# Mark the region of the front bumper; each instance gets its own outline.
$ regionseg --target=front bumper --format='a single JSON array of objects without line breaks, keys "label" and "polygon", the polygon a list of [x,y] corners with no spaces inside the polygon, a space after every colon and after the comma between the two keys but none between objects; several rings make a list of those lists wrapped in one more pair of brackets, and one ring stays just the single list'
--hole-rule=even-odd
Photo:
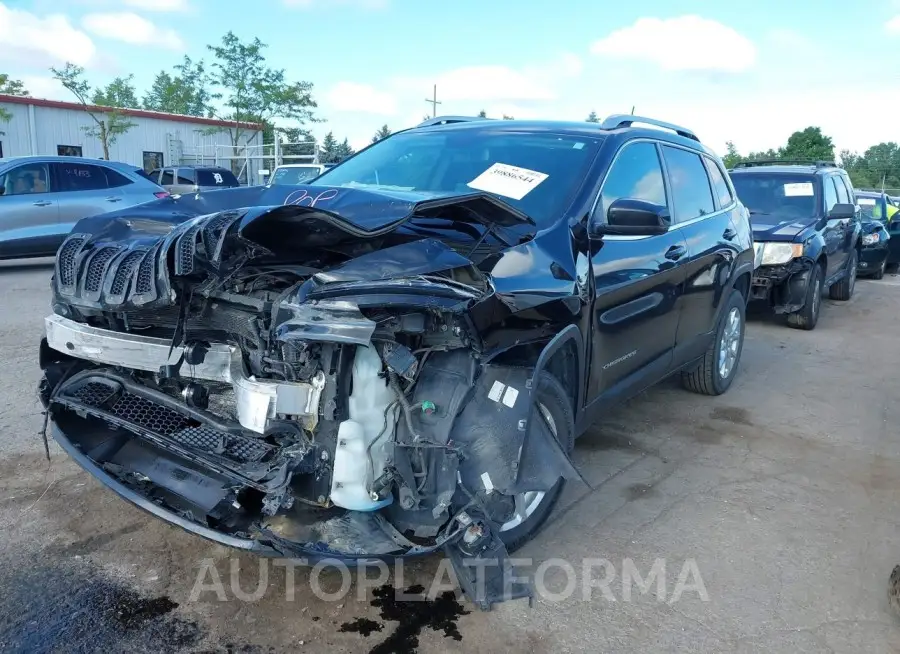
[{"label": "front bumper", "polygon": [[858,264],[858,274],[863,275],[877,273],[888,259],[889,251],[887,242],[871,246],[861,248]]},{"label": "front bumper", "polygon": [[167,369],[181,367],[180,376],[186,379],[197,379],[231,384],[235,394],[235,409],[239,423],[245,428],[260,434],[265,433],[270,420],[279,415],[295,416],[310,430],[315,428],[320,400],[325,384],[324,374],[320,373],[308,383],[261,381],[247,374],[240,350],[227,344],[218,343],[206,344],[191,351],[185,346],[173,346],[169,340],[101,329],[71,320],[55,314],[45,317],[46,340],[50,348],[69,356],[94,363],[122,367],[128,369],[159,373]]},{"label": "front bumper", "polygon": [[814,263],[805,259],[794,259],[787,264],[781,265],[768,265],[756,267],[751,283],[750,300],[755,303],[766,305],[777,314],[792,313],[801,310],[805,305],[808,288],[809,274]]}]

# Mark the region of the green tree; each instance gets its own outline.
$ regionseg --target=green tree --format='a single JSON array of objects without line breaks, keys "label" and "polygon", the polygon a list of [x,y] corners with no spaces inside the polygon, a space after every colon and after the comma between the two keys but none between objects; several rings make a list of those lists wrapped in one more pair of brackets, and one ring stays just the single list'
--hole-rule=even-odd
[{"label": "green tree", "polygon": [[213,115],[212,96],[210,89],[210,80],[203,60],[195,62],[186,55],[182,62],[174,67],[179,72],[174,76],[165,71],[158,73],[148,92],[144,95],[143,104],[144,109],[184,115],[209,117]]},{"label": "green tree", "polygon": [[342,161],[348,157],[352,156],[354,152],[353,148],[349,145],[348,139],[345,138],[343,142],[338,145],[337,150],[337,160],[335,163]]},{"label": "green tree", "polygon": [[301,122],[316,122],[313,111],[317,106],[312,96],[312,84],[306,81],[294,82],[287,81],[284,69],[275,69],[268,66],[263,52],[267,46],[256,37],[250,42],[243,42],[230,30],[222,39],[221,44],[207,46],[214,58],[211,66],[210,83],[217,89],[212,98],[220,100],[223,108],[215,114],[221,119],[236,123],[229,133],[237,158],[243,150],[241,139],[247,129],[239,123],[246,122],[273,123],[275,118],[292,119]]},{"label": "green tree", "polygon": [[789,138],[786,145],[779,152],[779,158],[788,159],[801,159],[834,161],[834,145],[831,137],[824,135],[819,127],[811,127],[795,132]]},{"label": "green tree", "polygon": [[392,132],[389,127],[385,124],[373,135],[372,139],[372,143],[375,143],[391,135]]},{"label": "green tree", "polygon": [[96,125],[82,128],[87,136],[98,139],[101,143],[104,155],[104,159],[109,160],[109,149],[116,141],[119,136],[137,125],[126,116],[114,110],[107,110],[101,111],[91,106],[88,102],[88,98],[92,97],[92,91],[90,85],[84,78],[84,69],[67,61],[63,69],[51,68],[55,79],[74,95],[87,113],[93,120]]},{"label": "green tree", "polygon": [[136,108],[140,106],[133,83],[133,73],[125,77],[117,77],[105,88],[96,88],[91,96],[91,100],[95,105],[102,106],[124,108]]},{"label": "green tree", "polygon": [[[8,74],[0,73],[0,94],[24,97],[29,96],[29,92],[25,88],[23,83],[18,80],[13,80],[9,78]],[[12,119],[12,113],[0,106],[0,121],[7,123]],[[6,134],[0,130],[0,135]]]},{"label": "green tree", "polygon": [[595,111],[591,111],[586,119],[586,122],[591,123],[599,123],[600,121]]},{"label": "green tree", "polygon": [[726,143],[726,153],[722,159],[723,164],[725,165],[726,169],[730,169],[742,160],[742,158],[735,145],[731,140]]},{"label": "green tree", "polygon": [[487,115],[485,110],[483,109],[478,113],[478,117],[483,118],[487,118]]},{"label": "green tree", "polygon": [[320,152],[320,162],[325,163],[336,163],[338,160],[338,143],[331,131],[329,131],[322,141]]},{"label": "green tree", "polygon": [[502,119],[505,120],[514,120],[514,117],[506,114],[505,113],[502,115]]},{"label": "green tree", "polygon": [[866,188],[881,188],[883,183],[885,188],[895,189],[900,187],[900,145],[894,142],[883,142],[870,147],[861,155],[845,150],[840,153],[841,164],[847,171],[855,187]]}]

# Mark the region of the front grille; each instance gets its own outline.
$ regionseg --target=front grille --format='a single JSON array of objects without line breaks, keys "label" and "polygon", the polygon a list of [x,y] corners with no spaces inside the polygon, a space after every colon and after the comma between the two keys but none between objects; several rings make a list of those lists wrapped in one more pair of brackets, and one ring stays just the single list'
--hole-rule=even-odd
[{"label": "front grille", "polygon": [[188,275],[193,272],[194,264],[194,258],[196,246],[196,238],[200,227],[196,225],[180,236],[178,240],[176,266],[175,275]]},{"label": "front grille", "polygon": [[63,399],[70,398],[85,406],[97,409],[100,418],[105,414],[118,419],[127,428],[132,425],[169,439],[183,446],[210,454],[221,455],[238,462],[249,463],[261,461],[274,451],[274,447],[261,440],[239,434],[219,431],[173,409],[130,392],[115,382],[103,379],[103,381],[80,381],[61,389],[60,394]]},{"label": "front grille", "polygon": [[153,289],[154,265],[155,251],[150,251],[144,258],[140,265],[136,285],[136,293],[141,294],[150,293]]},{"label": "front grille", "polygon": [[122,296],[126,289],[127,282],[131,277],[136,267],[144,255],[144,251],[132,251],[126,256],[119,266],[116,272],[110,288],[110,295],[115,296]]},{"label": "front grille", "polygon": [[107,266],[110,261],[118,252],[118,248],[114,247],[104,247],[96,252],[90,259],[88,265],[88,269],[85,284],[85,291],[92,293],[99,293]]},{"label": "front grille", "polygon": [[78,254],[87,237],[70,237],[59,251],[58,257],[59,279],[60,286],[66,287],[70,287],[74,286],[76,278],[76,259]]}]

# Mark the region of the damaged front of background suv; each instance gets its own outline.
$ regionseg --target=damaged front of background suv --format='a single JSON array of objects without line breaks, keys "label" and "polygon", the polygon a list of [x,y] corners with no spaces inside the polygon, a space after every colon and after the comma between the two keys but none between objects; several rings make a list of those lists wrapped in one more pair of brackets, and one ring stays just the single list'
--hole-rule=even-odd
[{"label": "damaged front of background suv", "polygon": [[[570,460],[572,409],[558,383],[543,372],[541,355],[559,332],[580,320],[586,293],[578,273],[571,231],[565,221],[538,233],[530,218],[486,193],[441,197],[346,188],[267,187],[161,200],[136,209],[82,221],[59,250],[53,281],[53,307],[41,348],[42,400],[48,408],[54,439],[85,468],[124,497],[168,521],[225,544],[278,557],[389,558],[446,549],[473,600],[488,607],[501,593],[476,587],[465,558],[491,557],[503,573],[508,548],[519,544],[534,530],[535,512],[548,513],[564,479],[580,479]],[[527,585],[506,589],[506,597],[531,593]],[[301,191],[307,203],[283,205]]]}]

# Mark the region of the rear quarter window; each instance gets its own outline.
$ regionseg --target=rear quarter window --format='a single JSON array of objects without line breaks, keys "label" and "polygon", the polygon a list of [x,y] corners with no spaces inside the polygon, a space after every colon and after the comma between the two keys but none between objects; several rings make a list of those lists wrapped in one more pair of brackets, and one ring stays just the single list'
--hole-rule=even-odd
[{"label": "rear quarter window", "polygon": [[212,186],[235,187],[240,185],[234,174],[226,170],[197,170],[197,184],[200,186]]}]

